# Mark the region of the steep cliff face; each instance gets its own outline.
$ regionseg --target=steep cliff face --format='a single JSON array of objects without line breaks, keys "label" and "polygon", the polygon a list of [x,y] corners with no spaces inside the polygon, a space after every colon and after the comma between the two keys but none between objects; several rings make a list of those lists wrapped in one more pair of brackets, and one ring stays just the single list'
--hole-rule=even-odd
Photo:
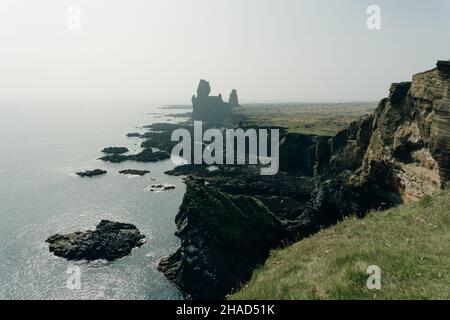
[{"label": "steep cliff face", "polygon": [[177,231],[176,235],[181,239],[181,246],[176,253],[161,260],[159,268],[170,279],[192,298],[199,299],[223,298],[231,289],[249,278],[252,268],[264,261],[269,253],[269,249],[277,246],[286,234],[280,220],[274,215],[258,199],[247,196],[233,196],[205,186],[203,180],[194,179],[187,182],[187,190],[180,211],[176,217]]},{"label": "steep cliff face", "polygon": [[397,83],[391,86],[389,97],[381,101],[373,117],[371,134],[369,143],[363,157],[362,165],[358,172],[350,178],[350,183],[357,186],[369,186],[375,184],[379,187],[379,192],[384,193],[392,192],[400,197],[403,202],[415,201],[428,194],[432,194],[446,186],[450,177],[449,173],[450,165],[450,71],[445,67],[448,63],[441,62],[436,69],[414,75],[412,82]]},{"label": "steep cliff face", "polygon": [[281,244],[283,240],[294,240],[310,235],[322,227],[334,224],[345,216],[355,214],[361,216],[371,209],[382,209],[404,202],[414,201],[448,186],[450,177],[450,62],[439,62],[436,69],[414,75],[411,82],[396,83],[391,86],[389,96],[381,101],[375,112],[351,124],[332,138],[295,134],[283,134],[280,149],[280,173],[275,176],[263,177],[251,168],[222,166],[214,173],[192,166],[184,168],[183,174],[192,174],[203,177],[207,184],[196,181],[190,182],[182,205],[176,219],[181,246],[177,252],[161,261],[160,270],[194,298],[220,298],[241,284],[249,275],[252,268],[265,259],[269,249]]}]

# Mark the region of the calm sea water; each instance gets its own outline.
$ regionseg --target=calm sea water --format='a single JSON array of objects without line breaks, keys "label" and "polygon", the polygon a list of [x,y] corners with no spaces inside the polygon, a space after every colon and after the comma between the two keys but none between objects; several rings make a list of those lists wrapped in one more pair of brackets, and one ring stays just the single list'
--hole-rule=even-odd
[{"label": "calm sea water", "polygon": [[[163,114],[181,112],[186,110],[161,110],[157,104],[70,104],[61,103],[49,105],[19,104],[8,104],[0,106],[0,299],[181,299],[180,293],[156,268],[160,258],[176,250],[180,241],[174,236],[175,228],[174,219],[186,188],[180,178],[167,176],[163,172],[174,167],[170,160],[153,164],[134,163],[110,164],[97,160],[104,146],[124,146],[138,152],[141,140],[124,136],[129,132],[143,131],[137,127],[154,122],[161,122],[169,119],[155,113]],[[142,247],[133,250],[132,254],[113,262],[68,262],[49,253],[45,239],[50,235],[94,228],[102,218],[135,224],[147,237],[148,243]],[[71,290],[67,288],[67,269],[74,265],[81,267],[81,290]],[[103,168],[109,171],[107,175],[90,179],[83,179],[73,175],[77,170]],[[152,193],[145,190],[147,186],[154,183],[167,183],[176,185],[176,190],[162,193]],[[146,169],[152,172],[144,177],[131,177],[118,174],[121,169]]]}]

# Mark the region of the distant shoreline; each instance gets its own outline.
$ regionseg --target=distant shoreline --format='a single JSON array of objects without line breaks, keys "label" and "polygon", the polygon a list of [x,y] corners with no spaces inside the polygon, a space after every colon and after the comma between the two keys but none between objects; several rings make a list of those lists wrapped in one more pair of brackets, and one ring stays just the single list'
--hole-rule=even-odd
[{"label": "distant shoreline", "polygon": [[186,109],[191,110],[192,108],[192,106],[190,105],[164,105],[160,107],[162,108],[160,109],[178,109],[178,110],[182,109]]}]

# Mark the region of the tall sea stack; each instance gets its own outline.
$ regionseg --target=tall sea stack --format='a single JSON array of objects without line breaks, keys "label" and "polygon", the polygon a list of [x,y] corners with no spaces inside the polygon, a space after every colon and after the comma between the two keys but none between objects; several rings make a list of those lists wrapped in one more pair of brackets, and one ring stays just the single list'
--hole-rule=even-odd
[{"label": "tall sea stack", "polygon": [[196,120],[216,122],[224,121],[229,119],[231,115],[231,109],[240,105],[239,104],[237,93],[235,89],[231,92],[229,102],[224,102],[221,93],[217,96],[210,96],[211,90],[210,85],[208,81],[202,79],[199,83],[197,90],[197,95],[192,96],[193,112],[193,119]]}]

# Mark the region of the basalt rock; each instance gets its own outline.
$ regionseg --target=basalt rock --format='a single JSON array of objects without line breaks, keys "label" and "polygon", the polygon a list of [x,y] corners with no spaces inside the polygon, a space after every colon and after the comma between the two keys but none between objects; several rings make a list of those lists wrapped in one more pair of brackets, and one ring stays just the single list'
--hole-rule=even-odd
[{"label": "basalt rock", "polygon": [[128,175],[134,175],[143,176],[151,172],[147,170],[145,170],[127,169],[126,170],[122,170],[118,172],[121,174]]},{"label": "basalt rock", "polygon": [[230,92],[229,100],[229,104],[231,108],[236,108],[240,106],[239,103],[239,101],[236,89],[233,89],[231,93]]},{"label": "basalt rock", "polygon": [[147,187],[146,190],[152,192],[162,192],[166,191],[173,190],[176,188],[174,185],[164,184],[154,184],[152,185]]},{"label": "basalt rock", "polygon": [[112,154],[123,154],[128,152],[129,151],[128,148],[122,147],[107,147],[102,150],[103,153]]},{"label": "basalt rock", "polygon": [[148,163],[151,162],[158,162],[158,161],[170,159],[170,153],[163,151],[154,151],[150,148],[145,148],[139,153],[130,155],[116,154],[111,154],[100,158],[100,160],[107,161],[105,162],[119,163],[127,161],[132,161]]},{"label": "basalt rock", "polygon": [[69,260],[94,260],[103,259],[111,261],[125,256],[131,253],[132,249],[140,246],[145,243],[145,237],[134,225],[102,220],[94,231],[89,230],[85,232],[77,232],[65,235],[56,234],[48,238],[46,241],[49,245],[49,250],[57,256],[65,258]]},{"label": "basalt rock", "polygon": [[159,265],[161,271],[191,297],[195,299],[216,299],[223,298],[233,287],[249,278],[252,268],[261,263],[266,259],[270,249],[280,244],[285,232],[281,221],[277,218],[259,201],[253,197],[243,196],[232,196],[208,187],[198,180],[192,180],[187,183],[187,190],[176,220],[178,230],[176,234],[181,240],[180,249],[174,254],[162,259]]},{"label": "basalt rock", "polygon": [[143,136],[142,134],[135,132],[131,133],[128,133],[126,136],[130,138],[142,138]]},{"label": "basalt rock", "polygon": [[326,138],[298,133],[287,133],[280,142],[280,170],[287,172],[301,174],[309,176],[313,176],[316,159],[316,146],[320,139],[326,140]]},{"label": "basalt rock", "polygon": [[[289,241],[305,237],[350,215],[362,216],[372,209],[385,209],[402,202],[415,201],[426,195],[430,195],[449,185],[450,176],[450,62],[440,61],[435,69],[414,75],[412,81],[393,84],[388,97],[382,100],[374,113],[352,123],[333,137],[321,137],[287,133],[282,135],[280,150],[280,173],[274,176],[259,176],[257,168],[218,166],[213,172],[206,166],[185,165],[174,169],[169,174],[192,175],[201,177],[201,182],[189,180],[186,194],[176,220],[181,241],[181,247],[175,254],[161,261],[160,269],[188,294],[195,298],[221,298],[248,277],[251,268],[264,260],[269,249],[281,245],[283,240]],[[202,95],[210,92],[206,83],[205,88],[199,91]]]},{"label": "basalt rock", "polygon": [[230,120],[232,115],[231,108],[239,106],[236,90],[232,91],[229,102],[224,102],[221,93],[217,96],[210,96],[211,89],[209,82],[205,80],[200,80],[197,90],[197,95],[192,96],[192,102],[193,108],[192,117],[194,120],[198,120],[212,122],[226,122]]}]

